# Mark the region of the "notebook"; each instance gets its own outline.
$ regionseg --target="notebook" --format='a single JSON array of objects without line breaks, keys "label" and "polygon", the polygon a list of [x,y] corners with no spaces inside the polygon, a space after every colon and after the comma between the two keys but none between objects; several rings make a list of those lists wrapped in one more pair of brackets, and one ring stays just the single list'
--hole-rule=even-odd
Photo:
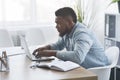
[{"label": "notebook", "polygon": [[33,54],[32,56],[33,51],[37,48],[35,46],[30,49],[29,48],[27,44],[27,42],[24,35],[19,35],[20,37],[22,47],[25,51],[26,55],[30,60],[35,61],[47,61],[54,60],[54,58],[52,57],[44,57],[36,58]]},{"label": "notebook", "polygon": [[36,67],[41,68],[47,68],[60,71],[67,71],[75,69],[80,67],[80,65],[76,63],[69,61],[55,60],[49,63],[42,63],[44,64],[41,63],[36,65]]}]

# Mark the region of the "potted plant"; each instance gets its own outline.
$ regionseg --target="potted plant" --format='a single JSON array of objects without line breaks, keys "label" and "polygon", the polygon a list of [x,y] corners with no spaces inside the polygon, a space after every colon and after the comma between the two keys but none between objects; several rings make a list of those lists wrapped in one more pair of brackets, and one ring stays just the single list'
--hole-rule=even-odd
[{"label": "potted plant", "polygon": [[78,6],[77,7],[77,13],[78,21],[82,23],[83,23],[84,15],[82,11],[81,12],[81,8],[80,10]]},{"label": "potted plant", "polygon": [[81,0],[77,0],[75,6],[74,4],[74,9],[76,12],[77,16],[77,20],[82,23],[83,23],[84,17],[83,7],[82,4]]},{"label": "potted plant", "polygon": [[120,0],[112,0],[112,2],[110,4],[118,2],[118,10],[120,14]]}]

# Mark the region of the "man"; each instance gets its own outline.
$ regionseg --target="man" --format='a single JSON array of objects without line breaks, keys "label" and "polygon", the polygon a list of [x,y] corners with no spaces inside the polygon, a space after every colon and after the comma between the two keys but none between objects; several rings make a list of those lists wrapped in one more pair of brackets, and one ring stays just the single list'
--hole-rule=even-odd
[{"label": "man", "polygon": [[[86,68],[96,67],[99,66],[103,66],[108,65],[108,60],[106,56],[103,48],[99,41],[96,37],[94,33],[89,30],[86,26],[78,22],[77,23],[77,18],[75,13],[72,8],[66,7],[60,9],[55,12],[56,17],[55,21],[56,23],[56,27],[59,33],[60,38],[59,39],[56,43],[48,45],[47,46],[36,49],[33,53],[36,57],[47,56],[54,56],[58,58],[66,61],[66,60],[75,62],[82,66]],[[64,49],[65,47],[66,49],[66,51],[60,51]]]}]

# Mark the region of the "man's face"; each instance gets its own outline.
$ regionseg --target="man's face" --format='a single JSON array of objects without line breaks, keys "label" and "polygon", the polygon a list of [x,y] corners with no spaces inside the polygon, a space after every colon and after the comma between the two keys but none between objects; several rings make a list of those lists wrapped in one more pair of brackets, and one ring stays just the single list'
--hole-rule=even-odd
[{"label": "man's face", "polygon": [[57,31],[58,29],[59,35],[59,36],[63,37],[67,32],[68,34],[69,26],[69,25],[66,19],[62,18],[64,17],[57,16],[55,20]]}]

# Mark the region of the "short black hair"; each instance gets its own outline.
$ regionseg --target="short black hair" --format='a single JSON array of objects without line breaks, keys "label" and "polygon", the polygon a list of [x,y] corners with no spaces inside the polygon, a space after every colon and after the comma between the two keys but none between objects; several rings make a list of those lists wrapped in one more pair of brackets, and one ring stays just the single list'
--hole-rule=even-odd
[{"label": "short black hair", "polygon": [[59,9],[55,12],[55,16],[60,16],[64,17],[67,16],[71,16],[73,20],[73,22],[77,23],[75,22],[77,22],[77,17],[75,12],[72,8],[68,7],[64,7]]}]

